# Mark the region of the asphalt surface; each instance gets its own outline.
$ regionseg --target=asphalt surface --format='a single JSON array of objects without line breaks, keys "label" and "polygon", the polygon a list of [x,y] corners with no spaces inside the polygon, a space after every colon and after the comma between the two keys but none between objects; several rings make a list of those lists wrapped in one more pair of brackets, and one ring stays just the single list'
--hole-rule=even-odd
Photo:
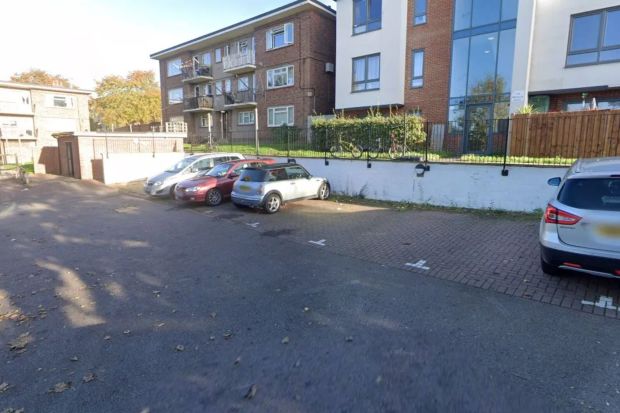
[{"label": "asphalt surface", "polygon": [[[179,208],[166,201],[150,201],[124,195],[103,186],[57,178],[37,178],[27,190],[11,181],[0,180],[0,409],[23,408],[27,412],[256,412],[563,411],[620,411],[620,358],[617,354],[620,330],[617,320],[527,300],[399,269],[296,241],[282,233],[266,234],[247,225],[193,208]],[[294,204],[275,217],[290,220]]]}]

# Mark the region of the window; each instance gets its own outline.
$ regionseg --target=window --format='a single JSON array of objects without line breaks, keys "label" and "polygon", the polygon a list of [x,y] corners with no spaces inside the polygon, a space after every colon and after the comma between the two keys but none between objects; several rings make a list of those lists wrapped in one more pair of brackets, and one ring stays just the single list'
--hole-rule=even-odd
[{"label": "window", "polygon": [[414,0],[414,20],[413,24],[416,25],[423,24],[427,22],[427,18],[426,14],[427,12],[427,0]]},{"label": "window", "polygon": [[46,95],[46,107],[69,108],[74,108],[74,98],[70,96],[56,95]]},{"label": "window", "polygon": [[218,96],[222,95],[223,90],[222,87],[222,82],[221,80],[217,80],[215,83],[215,94]]},{"label": "window", "polygon": [[230,79],[226,79],[224,80],[225,90],[224,88],[225,93],[231,93],[232,91],[232,80]]},{"label": "window", "polygon": [[592,97],[589,97],[584,100],[578,101],[574,101],[566,103],[564,107],[565,111],[571,112],[587,110],[593,109],[594,100],[596,100],[596,109],[609,109],[616,110],[620,109],[620,99],[596,99]]},{"label": "window", "polygon": [[353,0],[353,33],[357,34],[380,29],[381,28],[382,8],[382,0]]},{"label": "window", "polygon": [[211,83],[207,83],[205,86],[205,95],[208,96],[212,96],[213,94],[213,87]]},{"label": "window", "polygon": [[294,166],[285,167],[285,169],[289,180],[290,179],[305,179],[309,177],[310,175],[304,168],[298,165]]},{"label": "window", "polygon": [[221,48],[217,48],[219,49],[215,49],[215,59],[216,63],[218,63],[222,62],[222,52]]},{"label": "window", "polygon": [[238,125],[251,125],[255,123],[255,115],[253,111],[244,111],[238,113]]},{"label": "window", "polygon": [[231,50],[230,45],[225,45],[224,48],[224,56],[229,56],[231,54],[230,51]]},{"label": "window", "polygon": [[365,56],[353,59],[353,74],[352,91],[354,92],[379,89],[380,85],[380,54]]},{"label": "window", "polygon": [[[508,22],[516,20],[518,8],[518,0],[455,0],[454,7],[454,31],[480,27],[501,22]],[[508,27],[516,23],[512,22]],[[503,28],[507,27],[503,25]]]},{"label": "window", "polygon": [[204,65],[209,66],[211,66],[212,62],[211,61],[211,53],[209,52],[202,54],[202,60]]},{"label": "window", "polygon": [[616,178],[589,178],[587,179],[573,179],[567,180],[558,195],[558,200],[564,204],[574,208],[603,211],[620,211],[620,179]]},{"label": "window", "polygon": [[288,66],[267,70],[267,86],[269,89],[290,86],[294,85],[294,66]]},{"label": "window", "polygon": [[412,75],[411,86],[415,88],[423,87],[424,60],[424,50],[422,49],[420,50],[414,50],[412,54]]},{"label": "window", "polygon": [[238,53],[243,55],[247,54],[248,50],[248,40],[238,41]]},{"label": "window", "polygon": [[620,8],[599,11],[595,13],[591,13],[571,16],[571,22],[569,44],[566,62],[566,66],[572,66],[602,63],[616,61],[620,61]]},{"label": "window", "polygon": [[209,126],[209,120],[208,116],[201,116],[200,119],[200,127],[203,128],[208,128]]},{"label": "window", "polygon": [[272,28],[266,32],[266,50],[270,50],[282,47],[287,46],[294,43],[294,27],[293,23],[286,23],[286,24]]},{"label": "window", "polygon": [[169,77],[179,75],[181,74],[181,70],[182,62],[180,58],[176,58],[176,59],[169,60],[167,63],[167,76]]},{"label": "window", "polygon": [[242,76],[237,79],[237,91],[248,91],[249,89],[249,77],[247,76]]},{"label": "window", "polygon": [[283,125],[292,126],[294,125],[294,106],[283,106],[281,107],[274,107],[268,108],[268,127],[278,127]]},{"label": "window", "polygon": [[182,103],[183,101],[183,89],[181,88],[176,88],[172,89],[168,89],[168,102],[169,104],[173,104]]}]

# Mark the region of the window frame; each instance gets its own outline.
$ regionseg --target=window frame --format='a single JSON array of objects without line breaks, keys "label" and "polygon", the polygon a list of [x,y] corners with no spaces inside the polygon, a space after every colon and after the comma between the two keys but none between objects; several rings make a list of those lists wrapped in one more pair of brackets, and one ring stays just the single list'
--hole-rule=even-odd
[{"label": "window frame", "polygon": [[[166,73],[167,77],[171,77],[178,76],[182,74],[182,67],[183,63],[181,57],[176,57],[178,58],[168,59],[166,62]],[[178,72],[171,74],[171,66],[174,62],[178,62],[177,66],[177,70]]]},{"label": "window frame", "polygon": [[[248,75],[242,75],[237,78],[237,90],[238,92],[242,92],[249,91],[250,89],[250,76]],[[244,88],[239,87],[243,84],[245,84]],[[243,79],[247,80],[245,81],[247,82],[242,82]]]},{"label": "window frame", "polygon": [[[352,58],[352,64],[351,93],[361,93],[371,91],[375,91],[380,90],[381,68],[381,53],[375,53],[368,55],[360,56]],[[368,76],[368,67],[369,69],[368,60],[373,57],[378,57],[379,61],[379,77],[375,79],[369,79]],[[365,64],[365,80],[361,81],[355,81],[355,61],[359,60],[364,58]],[[365,84],[375,82],[379,83],[379,87],[369,89],[365,88],[362,90],[355,90],[354,87],[357,84]]]},{"label": "window frame", "polygon": [[[383,0],[381,0],[381,17],[377,20],[369,20],[370,10],[370,2],[373,0],[353,0],[352,3],[353,10],[352,11],[352,34],[353,36],[380,30],[382,29],[383,5]],[[356,25],[355,18],[355,9],[356,3],[360,2],[364,2],[366,6],[366,18],[365,23]],[[368,26],[373,23],[378,23],[378,27],[374,27],[369,29]],[[367,28],[362,31],[357,31],[355,29],[364,26]]]},{"label": "window frame", "polygon": [[[414,4],[413,11],[413,26],[418,26],[423,25],[427,23],[428,1],[429,0],[413,0]],[[422,1],[424,4],[424,13],[420,13],[418,10],[418,6]],[[418,17],[423,17],[423,21],[417,22]]]},{"label": "window frame", "polygon": [[216,48],[214,52],[215,56],[215,63],[221,63],[222,61],[222,49],[220,48]]},{"label": "window frame", "polygon": [[[425,61],[425,49],[423,48],[413,49],[411,56],[411,80],[410,85],[412,89],[418,89],[424,87],[424,75],[425,69],[424,71]],[[415,71],[415,64],[416,60],[415,58],[417,53],[421,53],[422,63],[422,71],[420,75],[416,76]],[[414,85],[414,80],[421,80],[421,85]]]},{"label": "window frame", "polygon": [[[266,74],[267,78],[267,89],[276,89],[294,86],[295,82],[295,69],[294,65],[287,65],[269,69],[268,69]],[[282,76],[282,74],[286,75],[286,83],[282,85],[276,86],[273,85],[275,76]],[[275,73],[279,71],[284,73]]]},{"label": "window frame", "polygon": [[[284,106],[275,106],[267,108],[267,126],[271,128],[272,127],[280,127],[284,125],[287,126],[294,126],[295,119],[294,112],[294,105],[286,105]],[[287,123],[275,124],[275,111],[283,111],[285,110],[287,111]]]},{"label": "window frame", "polygon": [[223,89],[224,93],[229,94],[233,93],[232,92],[232,78],[227,78],[225,79],[224,80],[224,87]]},{"label": "window frame", "polygon": [[[265,47],[266,51],[276,50],[293,45],[295,42],[295,33],[294,35],[295,27],[294,22],[288,22],[280,25],[274,26],[270,28],[266,31],[266,42]],[[283,40],[283,44],[275,47],[274,36],[274,30],[279,34],[282,29]]]},{"label": "window frame", "polygon": [[[611,7],[570,15],[570,22],[565,63],[565,67],[570,68],[620,62],[620,58],[611,60],[601,60],[600,57],[601,53],[607,51],[620,51],[620,43],[613,46],[603,46],[604,38],[608,20],[607,15],[611,12],[620,12],[620,6]],[[597,47],[575,51],[571,51],[571,44],[573,39],[575,20],[582,17],[593,16],[595,15],[600,15],[600,22],[598,32]],[[571,64],[569,62],[569,57],[583,55],[596,52],[597,56],[596,61],[583,63]]]},{"label": "window frame", "polygon": [[203,128],[208,128],[209,126],[209,121],[208,116],[201,116],[200,119],[200,127]]},{"label": "window frame", "polygon": [[[237,120],[237,124],[241,126],[255,125],[255,115],[254,111],[241,111],[239,112],[238,113]],[[246,114],[247,116],[247,121],[246,118]]]},{"label": "window frame", "polygon": [[[168,89],[167,94],[168,100],[167,98],[168,104],[169,105],[171,105],[183,103],[184,99],[184,92],[183,87],[175,87],[177,88],[172,88]],[[178,101],[174,101],[174,103],[171,99],[171,92],[176,91],[180,89],[180,98]]]}]

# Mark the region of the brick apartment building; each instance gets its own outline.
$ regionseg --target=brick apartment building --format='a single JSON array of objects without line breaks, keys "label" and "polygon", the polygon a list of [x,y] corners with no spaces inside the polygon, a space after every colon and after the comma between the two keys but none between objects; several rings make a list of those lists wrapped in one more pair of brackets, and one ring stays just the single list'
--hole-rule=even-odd
[{"label": "brick apartment building", "polygon": [[21,83],[4,81],[0,81],[0,155],[8,155],[7,162],[14,162],[14,156],[18,156],[20,164],[34,161],[35,171],[42,173],[58,173],[58,162],[57,141],[51,134],[61,132],[75,132],[88,131],[90,127],[88,102],[92,91]]},{"label": "brick apartment building", "polygon": [[596,102],[598,109],[620,107],[620,0],[565,0],[561,1],[535,0],[338,0],[336,90],[336,109],[355,114],[363,114],[371,107],[420,113],[428,120],[439,122],[476,118],[483,119],[504,118],[529,102],[540,111],[570,111],[588,109]]},{"label": "brick apartment building", "polygon": [[151,58],[160,61],[160,70],[163,120],[167,122],[184,121],[188,126],[188,135],[191,141],[206,141],[210,139],[248,139],[258,133],[284,124],[301,128],[307,128],[309,115],[333,113],[335,80],[334,74],[336,27],[336,14],[334,10],[316,0],[298,0],[273,10],[205,35],[152,54]]}]

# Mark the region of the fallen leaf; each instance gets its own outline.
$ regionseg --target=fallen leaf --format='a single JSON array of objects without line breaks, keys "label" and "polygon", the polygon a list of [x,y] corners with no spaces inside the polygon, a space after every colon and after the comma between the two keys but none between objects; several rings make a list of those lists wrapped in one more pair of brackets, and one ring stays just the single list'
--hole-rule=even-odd
[{"label": "fallen leaf", "polygon": [[382,376],[380,374],[378,377],[377,375],[376,381],[375,379],[376,384],[380,384],[383,380]]},{"label": "fallen leaf", "polygon": [[77,362],[79,360],[78,356],[74,356],[70,358],[70,361],[75,362]]},{"label": "fallen leaf", "polygon": [[306,312],[310,311],[310,308],[308,307],[304,307],[303,311]]},{"label": "fallen leaf", "polygon": [[9,407],[10,408],[3,409],[1,413],[24,413],[24,408],[19,408],[17,409]]},{"label": "fallen leaf", "polygon": [[162,322],[163,323],[160,323],[156,324],[156,327],[160,328],[158,327],[162,327],[166,324]]},{"label": "fallen leaf", "polygon": [[212,341],[215,340],[216,337],[215,336],[211,336],[208,338]]},{"label": "fallen leaf", "polygon": [[106,340],[110,340],[111,338],[111,336],[109,335],[107,335],[102,339]]},{"label": "fallen leaf", "polygon": [[248,390],[248,391],[244,397],[247,399],[253,399],[255,396],[257,391],[257,387],[256,384],[253,384]]},{"label": "fallen leaf", "polygon": [[2,383],[0,383],[0,393],[2,393],[6,391],[10,388],[13,387],[8,384],[10,383],[4,382]]},{"label": "fallen leaf", "polygon": [[289,337],[287,336],[285,337],[281,340],[282,345],[283,344],[288,344],[289,342]]},{"label": "fallen leaf", "polygon": [[299,359],[294,363],[294,367],[299,367],[301,362]]},{"label": "fallen leaf", "polygon": [[123,334],[128,335],[131,333],[131,330],[125,330],[123,333]]},{"label": "fallen leaf", "polygon": [[353,341],[353,337],[351,336],[347,336],[345,339],[346,342],[351,342]]},{"label": "fallen leaf", "polygon": [[180,351],[178,352],[184,351],[184,346],[182,345],[177,345],[175,349],[177,350],[175,351]]},{"label": "fallen leaf", "polygon": [[223,335],[224,338],[226,339],[230,339],[232,336],[232,332],[230,331],[226,331]]},{"label": "fallen leaf", "polygon": [[96,377],[95,373],[90,372],[83,376],[82,380],[84,383],[88,383],[96,379]]},{"label": "fallen leaf", "polygon": [[26,348],[29,343],[33,340],[29,332],[22,334],[12,341],[10,343],[9,341],[10,351],[24,352]]},{"label": "fallen leaf", "polygon": [[71,387],[72,382],[60,382],[56,384],[51,388],[48,391],[48,393],[61,393],[67,390]]},{"label": "fallen leaf", "polygon": [[211,318],[214,319],[216,318],[217,314],[216,312],[211,312],[210,315]]},{"label": "fallen leaf", "polygon": [[160,295],[161,293],[162,292],[158,290],[154,290],[151,292],[155,295]]},{"label": "fallen leaf", "polygon": [[237,357],[235,361],[234,360],[234,365],[239,365],[241,361],[241,357]]}]

